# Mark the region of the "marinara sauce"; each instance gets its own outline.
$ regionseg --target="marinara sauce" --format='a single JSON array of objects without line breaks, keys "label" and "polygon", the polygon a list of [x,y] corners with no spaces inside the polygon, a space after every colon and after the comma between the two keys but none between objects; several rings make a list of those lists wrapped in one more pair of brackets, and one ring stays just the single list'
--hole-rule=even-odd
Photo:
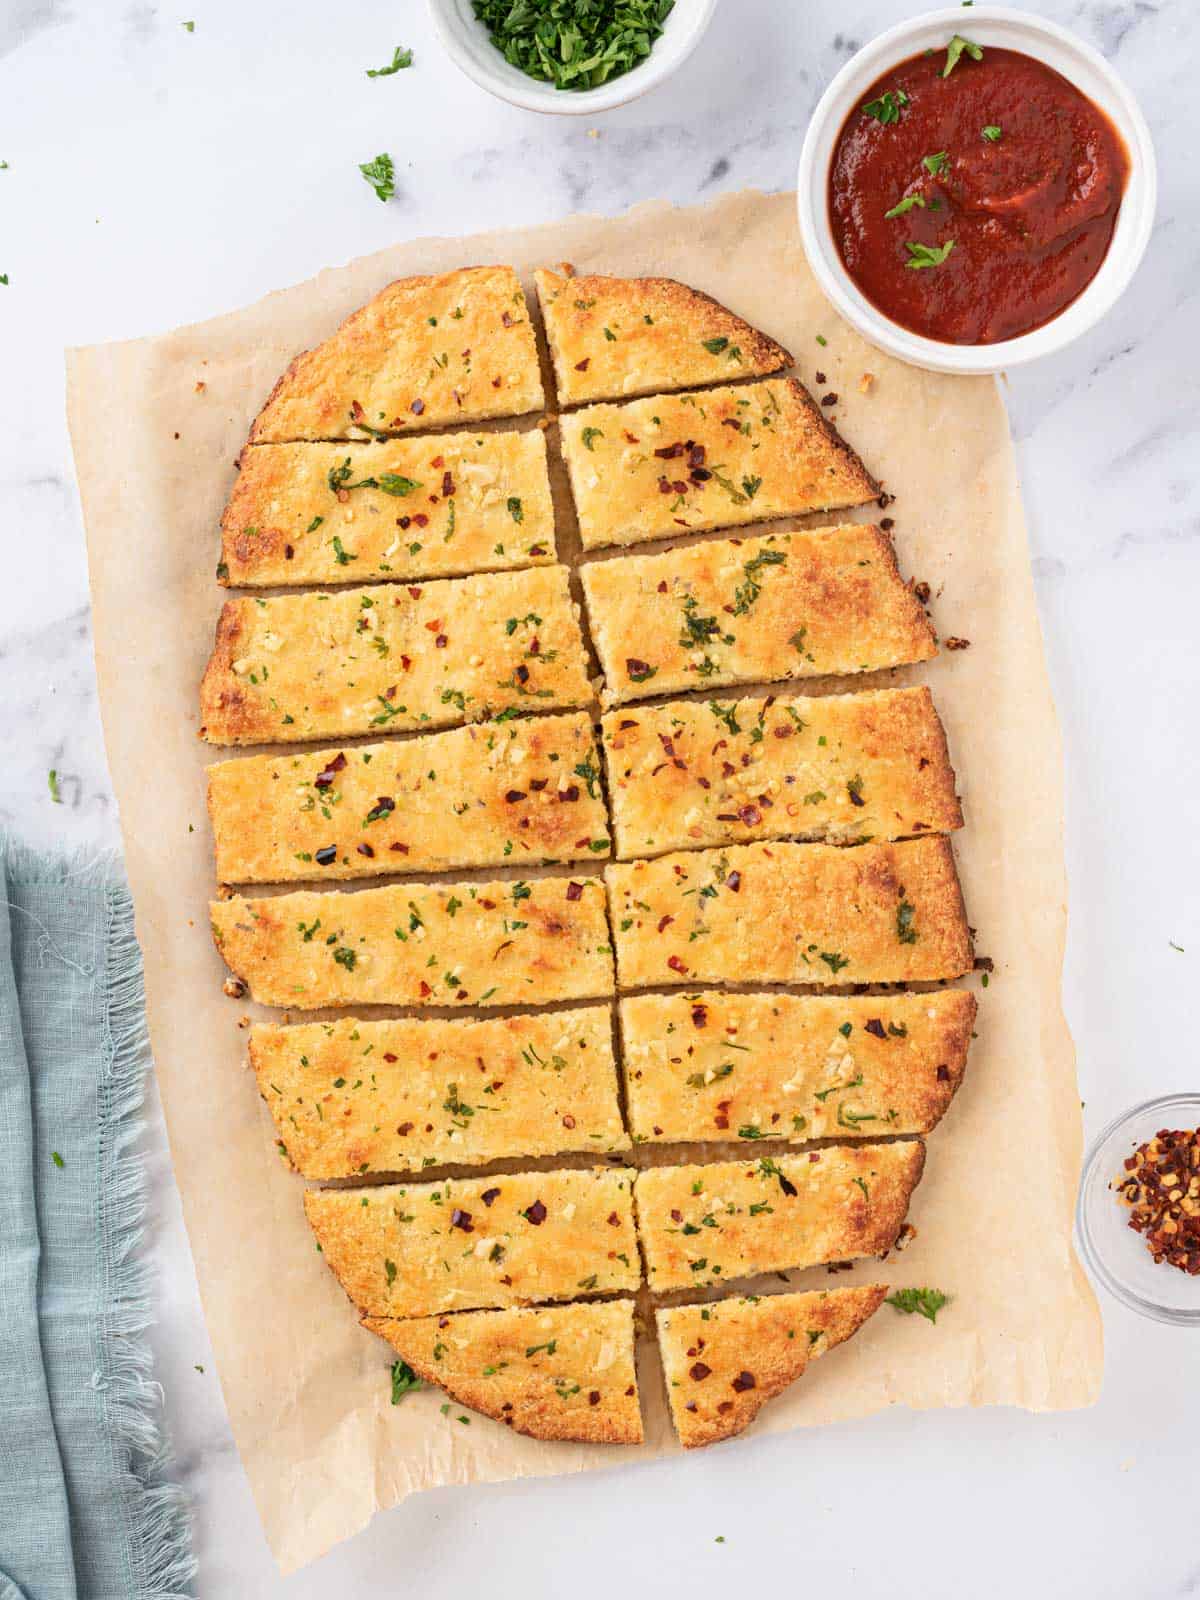
[{"label": "marinara sauce", "polygon": [[948,47],[904,61],[874,83],[839,133],[829,174],[828,199],[831,227],[846,269],[864,295],[895,322],[928,338],[955,344],[985,344],[1019,336],[1053,319],[1078,296],[1098,271],[1110,244],[1130,167],[1124,145],[1104,113],[1057,72],[1022,52],[979,46],[957,37]]}]

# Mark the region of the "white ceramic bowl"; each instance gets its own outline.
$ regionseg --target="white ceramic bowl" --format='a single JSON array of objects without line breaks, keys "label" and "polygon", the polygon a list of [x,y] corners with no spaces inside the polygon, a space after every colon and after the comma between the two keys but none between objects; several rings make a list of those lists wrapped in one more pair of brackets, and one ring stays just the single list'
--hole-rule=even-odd
[{"label": "white ceramic bowl", "polygon": [[555,114],[591,116],[636,99],[667,79],[695,49],[711,18],[718,0],[677,0],[647,58],[640,65],[596,89],[578,91],[557,89],[553,84],[533,79],[508,62],[475,15],[471,0],[428,0],[435,30],[454,63],[472,80],[492,94],[524,109]]},{"label": "white ceramic bowl", "polygon": [[[976,4],[966,11],[959,5],[929,12],[886,31],[852,58],[833,79],[814,112],[802,149],[797,186],[800,230],[808,260],[822,288],[837,310],[878,348],[921,368],[959,374],[991,373],[1058,352],[1092,327],[1114,304],[1135,274],[1150,236],[1156,204],[1156,164],[1150,134],[1136,100],[1104,58],[1065,29],[1027,13],[1006,7]],[[1009,48],[1033,56],[1059,72],[1106,113],[1124,141],[1130,160],[1129,179],[1109,250],[1098,273],[1077,299],[1047,324],[1019,337],[985,345],[960,346],[929,339],[900,326],[868,301],[849,276],[841,260],[830,226],[827,199],[828,173],[836,141],[847,116],[862,100],[868,87],[893,66],[930,48],[943,50],[952,35],[963,31],[979,45]]]}]

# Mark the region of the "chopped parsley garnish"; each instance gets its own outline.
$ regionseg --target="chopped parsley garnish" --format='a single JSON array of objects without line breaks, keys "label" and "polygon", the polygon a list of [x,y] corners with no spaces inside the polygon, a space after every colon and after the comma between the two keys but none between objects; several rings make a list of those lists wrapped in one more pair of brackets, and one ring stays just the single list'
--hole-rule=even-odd
[{"label": "chopped parsley garnish", "polygon": [[392,473],[382,473],[376,481],[362,485],[376,487],[383,492],[394,497],[403,497],[422,487],[421,483],[398,474]]},{"label": "chopped parsley garnish", "polygon": [[397,46],[394,51],[391,63],[383,68],[373,69],[367,69],[366,75],[370,78],[384,77],[392,75],[403,69],[411,67],[413,63],[413,50]]},{"label": "chopped parsley garnish", "polygon": [[729,341],[727,337],[715,337],[701,341],[704,348],[710,353],[716,355],[721,353],[729,346]]},{"label": "chopped parsley garnish", "polygon": [[936,1321],[937,1314],[948,1302],[950,1297],[939,1290],[925,1287],[923,1288],[905,1288],[886,1298],[886,1302],[899,1312],[910,1315],[916,1312],[932,1323]]},{"label": "chopped parsley garnish", "polygon": [[398,1360],[391,1366],[391,1405],[398,1405],[406,1394],[422,1387],[422,1381],[404,1361]]},{"label": "chopped parsley garnish", "polygon": [[914,207],[924,208],[926,202],[920,194],[907,195],[884,214],[885,219],[891,219],[902,215]]},{"label": "chopped parsley garnish", "polygon": [[674,0],[620,0],[619,4],[598,0],[514,0],[473,0],[474,15],[487,28],[492,42],[511,64],[534,79],[552,82],[560,90],[594,89],[631,70],[648,56],[673,8]]},{"label": "chopped parsley garnish", "polygon": [[585,447],[590,451],[594,451],[594,440],[598,437],[603,437],[603,430],[596,427],[587,426],[582,430],[582,441]]},{"label": "chopped parsley garnish", "polygon": [[908,268],[917,269],[939,266],[943,264],[954,247],[955,242],[952,238],[940,247],[930,247],[914,241],[907,241],[905,247],[911,257],[905,264]]},{"label": "chopped parsley garnish", "polygon": [[897,909],[896,928],[899,941],[906,944],[915,944],[919,935],[913,925],[915,910],[914,906],[905,900],[900,903]]},{"label": "chopped parsley garnish", "polygon": [[[783,551],[766,549],[742,566],[747,581],[735,589],[733,615],[742,615],[748,612],[760,594],[762,586],[759,581],[759,574],[765,567],[784,564],[787,558]],[[755,488],[761,483],[761,479],[753,480]]]},{"label": "chopped parsley garnish", "polygon": [[506,503],[507,509],[514,522],[519,524],[523,522],[524,515],[522,502],[519,497],[509,497]]},{"label": "chopped parsley garnish", "polygon": [[899,121],[901,109],[909,103],[909,98],[903,90],[887,91],[880,97],[863,105],[862,110],[864,114],[875,119],[882,125],[890,125]]},{"label": "chopped parsley garnish", "polygon": [[943,79],[949,76],[965,52],[970,58],[976,61],[981,60],[983,53],[982,47],[956,33],[947,44],[947,59],[942,74]]},{"label": "chopped parsley garnish", "polygon": [[376,156],[372,161],[360,164],[359,169],[366,181],[371,185],[380,201],[384,203],[395,196],[395,177],[394,164],[391,156],[385,152]]}]

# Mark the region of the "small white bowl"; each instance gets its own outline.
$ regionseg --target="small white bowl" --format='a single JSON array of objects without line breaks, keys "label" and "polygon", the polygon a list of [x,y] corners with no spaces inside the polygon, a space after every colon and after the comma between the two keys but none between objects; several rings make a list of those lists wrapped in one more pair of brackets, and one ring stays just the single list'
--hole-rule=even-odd
[{"label": "small white bowl", "polygon": [[636,67],[596,89],[578,91],[558,89],[553,84],[534,79],[510,64],[491,40],[486,27],[476,18],[471,0],[427,0],[435,29],[453,62],[478,85],[494,95],[527,110],[564,115],[594,115],[636,99],[667,79],[694,50],[713,16],[717,0],[677,0],[647,58]]},{"label": "small white bowl", "polygon": [[[1131,281],[1145,251],[1154,219],[1157,186],[1155,156],[1148,128],[1133,95],[1100,54],[1060,26],[1006,6],[974,5],[968,12],[958,5],[927,13],[888,30],[854,56],[833,79],[813,114],[801,153],[797,190],[800,232],[807,257],[821,287],[839,313],[877,347],[913,365],[930,370],[961,374],[993,373],[1063,350],[1107,313]],[[1019,337],[984,345],[954,345],[923,337],[895,323],[865,297],[844,268],[830,225],[827,197],[828,174],[836,142],[845,121],[873,83],[890,68],[928,49],[944,49],[951,36],[963,30],[982,47],[1004,47],[1031,55],[1057,71],[1107,114],[1127,148],[1131,169],[1110,247],[1099,271],[1075,301],[1047,324]]]}]

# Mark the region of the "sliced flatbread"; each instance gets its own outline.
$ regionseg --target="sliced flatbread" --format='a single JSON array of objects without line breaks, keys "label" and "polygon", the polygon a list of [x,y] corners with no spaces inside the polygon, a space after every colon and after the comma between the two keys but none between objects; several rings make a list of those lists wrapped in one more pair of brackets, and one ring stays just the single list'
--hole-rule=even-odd
[{"label": "sliced flatbread", "polygon": [[779,837],[851,844],[866,837],[887,840],[959,829],[963,821],[944,732],[927,687],[919,687],[813,698],[760,696],[738,700],[682,701],[610,712],[603,719],[603,737],[618,854],[625,859],[682,849]]},{"label": "sliced flatbread", "polygon": [[604,858],[609,853],[606,817],[590,716],[581,713],[478,724],[413,739],[226,761],[208,768],[208,806],[216,849],[217,877],[225,883],[287,882],[322,877],[345,879],[385,874]]},{"label": "sliced flatbread", "polygon": [[937,654],[933,630],[919,602],[900,577],[891,540],[873,525],[846,526],[739,540],[714,540],[663,553],[606,560],[585,565],[581,574],[592,634],[605,676],[609,704],[685,690],[714,690],[723,685],[863,672],[926,660]]},{"label": "sliced flatbread", "polygon": [[621,1002],[622,1057],[630,1130],[638,1143],[782,1138],[794,1141],[929,1133],[941,1120],[962,1081],[977,1007],[974,995],[964,990],[842,998],[719,991],[625,997]]},{"label": "sliced flatbread", "polygon": [[523,414],[543,407],[544,396],[534,335],[521,285],[511,266],[480,266],[434,276],[418,276],[395,280],[351,316],[324,342],[296,357],[283,373],[253,425],[250,437],[256,443],[365,438],[382,434],[413,433],[444,425]]},{"label": "sliced flatbread", "polygon": [[597,275],[573,276],[542,268],[534,275],[555,373],[559,406],[688,388],[773,373],[793,364],[789,352],[707,295],[669,278],[617,278]]},{"label": "sliced flatbread", "polygon": [[651,1291],[660,1292],[725,1283],[766,1272],[778,1272],[879,1254],[893,1246],[924,1168],[925,1148],[919,1140],[875,1145],[833,1146],[804,1153],[747,1161],[646,1169],[639,1173],[635,1187],[637,1222]]},{"label": "sliced flatbread", "polygon": [[866,844],[855,848],[781,842],[686,853],[607,868],[621,989],[713,982],[750,983],[779,982],[822,986],[951,979],[972,970],[973,950],[952,852],[945,837],[932,837],[899,843]]},{"label": "sliced flatbread", "polygon": [[876,500],[881,490],[855,454],[830,425],[798,381],[778,380],[678,396],[660,395],[626,404],[593,406],[560,418],[562,449],[569,471],[583,549],[612,545],[630,545],[676,535],[756,523],[785,516],[844,509]]},{"label": "sliced flatbread", "polygon": [[719,1300],[710,1304],[658,1309],[656,1319],[669,1403],[676,1431],[684,1448],[695,1448],[740,1434],[767,1403],[803,1375],[810,1362],[855,1334],[882,1304],[888,1286],[876,1284],[835,1290]]},{"label": "sliced flatbread", "polygon": [[553,563],[555,539],[544,433],[534,431],[458,434],[357,444],[300,443],[252,446],[242,452],[238,477],[222,520],[221,583],[236,587],[287,586],[427,578]]},{"label": "sliced flatbread", "polygon": [[267,898],[234,897],[210,903],[213,936],[222,957],[259,1003],[303,1009],[361,1004],[472,1006],[528,1005],[607,996],[614,992],[604,886],[594,879],[552,878],[491,883],[405,884],[345,893],[300,892]]},{"label": "sliced flatbread", "polygon": [[353,1018],[290,1026],[256,1025],[250,1032],[249,1057],[262,1096],[276,1124],[282,1153],[305,1178],[326,1180],[377,1172],[417,1171],[426,1165],[476,1165],[507,1158],[532,1158],[580,1150],[603,1154],[629,1148],[618,1101],[609,1008],[599,1007],[477,1020],[405,1019],[374,1022]]},{"label": "sliced flatbread", "polygon": [[633,1301],[624,1297],[613,1301],[476,1312],[409,1320],[366,1316],[362,1325],[383,1338],[419,1378],[444,1390],[452,1399],[535,1439],[603,1444],[640,1444],[643,1438],[634,1355]]},{"label": "sliced flatbread", "polygon": [[631,1198],[633,1172],[624,1168],[591,1168],[348,1189],[308,1189],[304,1208],[326,1262],[354,1304],[369,1315],[415,1317],[453,1311],[572,1299],[584,1294],[634,1290],[641,1277]]},{"label": "sliced flatbread", "polygon": [[592,697],[582,639],[565,567],[554,567],[406,585],[227,600],[221,611],[214,648],[201,685],[202,736],[211,743],[231,745],[285,742],[456,725],[510,709],[530,711],[585,705]]}]

